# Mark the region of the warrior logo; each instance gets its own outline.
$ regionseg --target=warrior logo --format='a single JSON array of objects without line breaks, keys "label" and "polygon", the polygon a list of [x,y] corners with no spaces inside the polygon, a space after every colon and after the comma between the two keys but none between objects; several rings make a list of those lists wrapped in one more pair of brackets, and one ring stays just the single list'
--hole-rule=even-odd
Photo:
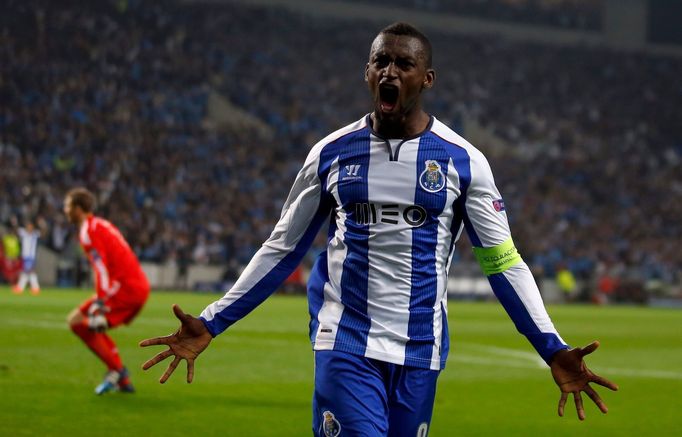
[{"label": "warrior logo", "polygon": [[338,437],[341,431],[341,426],[339,422],[335,417],[334,414],[327,410],[323,412],[323,422],[322,426],[325,437]]},{"label": "warrior logo", "polygon": [[361,169],[361,164],[350,164],[352,165],[347,165],[343,167],[342,172],[342,177],[341,179],[346,181],[349,180],[353,181],[357,180],[361,180],[363,177],[358,174]]},{"label": "warrior logo", "polygon": [[421,174],[419,178],[419,185],[425,190],[431,193],[436,193],[443,189],[445,185],[445,177],[441,170],[440,164],[435,160],[427,160],[425,163],[425,169]]}]

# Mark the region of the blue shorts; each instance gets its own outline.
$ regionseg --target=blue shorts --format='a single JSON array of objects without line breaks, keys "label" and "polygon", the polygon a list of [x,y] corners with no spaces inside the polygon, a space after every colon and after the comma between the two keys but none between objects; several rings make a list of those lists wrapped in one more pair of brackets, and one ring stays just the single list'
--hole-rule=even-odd
[{"label": "blue shorts", "polygon": [[398,436],[423,437],[427,435],[432,413],[438,375],[439,371],[404,366],[380,361],[338,351],[315,351],[315,390],[313,400],[313,435],[325,437],[348,436]]},{"label": "blue shorts", "polygon": [[26,258],[22,258],[22,270],[27,273],[31,272],[34,269],[35,265],[35,258],[31,257],[24,257]]}]

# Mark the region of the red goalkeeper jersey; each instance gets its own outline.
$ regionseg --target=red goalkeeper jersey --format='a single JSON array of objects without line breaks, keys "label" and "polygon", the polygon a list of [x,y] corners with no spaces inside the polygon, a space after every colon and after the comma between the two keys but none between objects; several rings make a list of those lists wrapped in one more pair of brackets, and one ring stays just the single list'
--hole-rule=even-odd
[{"label": "red goalkeeper jersey", "polygon": [[107,300],[115,295],[117,301],[139,302],[145,300],[149,293],[150,286],[146,276],[142,269],[136,256],[118,229],[108,221],[102,218],[90,215],[80,228],[79,237],[80,243],[86,253],[95,273],[95,282],[97,297]]}]

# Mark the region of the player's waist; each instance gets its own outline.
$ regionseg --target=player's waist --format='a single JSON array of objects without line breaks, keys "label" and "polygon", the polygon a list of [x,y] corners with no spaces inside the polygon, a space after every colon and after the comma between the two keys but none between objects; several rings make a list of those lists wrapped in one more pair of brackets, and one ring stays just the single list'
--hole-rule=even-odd
[{"label": "player's waist", "polygon": [[390,363],[434,370],[439,370],[444,368],[447,357],[447,351],[448,347],[444,347],[443,341],[447,342],[449,340],[434,337],[426,341],[412,341],[394,340],[381,337],[369,336],[365,339],[343,338],[338,337],[334,339],[318,336],[312,339],[313,350],[332,350],[341,351]]}]

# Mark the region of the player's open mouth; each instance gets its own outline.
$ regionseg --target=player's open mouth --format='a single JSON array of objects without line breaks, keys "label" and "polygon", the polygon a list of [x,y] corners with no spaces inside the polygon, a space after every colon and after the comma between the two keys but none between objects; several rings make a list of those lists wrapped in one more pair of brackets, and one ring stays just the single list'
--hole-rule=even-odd
[{"label": "player's open mouth", "polygon": [[399,94],[399,90],[397,86],[389,84],[379,84],[379,100],[380,108],[382,112],[391,112],[396,107],[398,100]]}]

